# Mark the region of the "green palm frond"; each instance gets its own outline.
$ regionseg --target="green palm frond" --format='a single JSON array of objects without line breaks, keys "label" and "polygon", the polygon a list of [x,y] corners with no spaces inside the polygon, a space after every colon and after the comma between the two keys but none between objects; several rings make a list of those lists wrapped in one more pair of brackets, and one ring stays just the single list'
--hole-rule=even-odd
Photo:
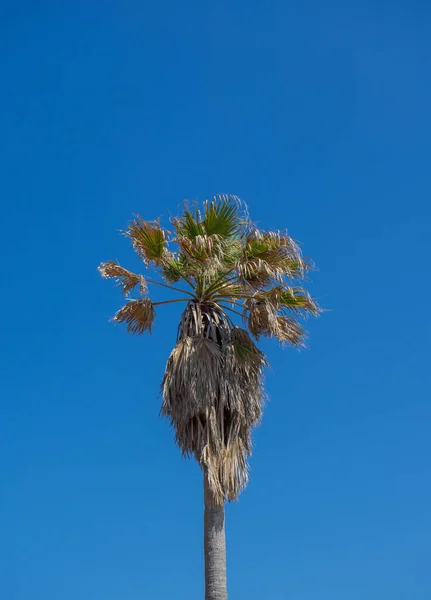
[{"label": "green palm frond", "polygon": [[186,279],[189,277],[193,277],[193,269],[184,254],[180,253],[176,254],[172,253],[167,255],[161,267],[161,272],[164,279],[169,283],[176,283],[182,279]]},{"label": "green palm frond", "polygon": [[234,269],[240,260],[243,255],[243,251],[241,239],[236,236],[225,238],[222,248],[223,249],[222,258],[222,262],[225,269],[228,270]]},{"label": "green palm frond", "polygon": [[319,314],[320,310],[315,300],[311,298],[310,294],[302,287],[297,286],[291,287],[275,286],[264,291],[259,291],[253,294],[253,299],[257,301],[268,302],[277,310],[284,308],[298,314],[309,314],[316,316]]},{"label": "green palm frond", "polygon": [[153,304],[148,298],[142,298],[140,299],[130,301],[119,310],[114,317],[113,320],[120,323],[127,323],[127,332],[134,334],[141,334],[148,330],[151,334],[152,325],[154,321],[155,315]]},{"label": "green palm frond", "polygon": [[160,227],[159,223],[150,223],[138,217],[130,222],[125,233],[127,237],[131,239],[133,247],[146,264],[152,261],[156,264],[160,264],[160,262],[163,257],[166,247],[166,231]]},{"label": "green palm frond", "polygon": [[203,226],[207,235],[216,235],[224,237],[230,237],[235,235],[240,231],[241,222],[238,210],[238,203],[235,198],[230,196],[226,197],[222,197],[213,199],[204,203],[204,209]]},{"label": "green palm frond", "polygon": [[280,304],[281,306],[299,314],[310,314],[314,316],[318,316],[320,312],[320,309],[317,303],[304,288],[297,286],[283,289],[280,294]]},{"label": "green palm frond", "polygon": [[302,258],[299,247],[293,239],[286,234],[278,232],[263,232],[257,229],[252,229],[244,240],[244,250],[242,258],[238,262],[238,269],[243,280],[256,287],[264,287],[269,284],[271,279],[282,282],[284,277],[295,279],[304,277],[305,273],[312,268],[312,263]]},{"label": "green palm frond", "polygon": [[187,238],[192,241],[197,236],[205,236],[205,230],[201,218],[200,211],[196,209],[194,216],[189,209],[185,209],[183,214],[181,217],[173,219],[172,221],[175,228],[178,236]]}]

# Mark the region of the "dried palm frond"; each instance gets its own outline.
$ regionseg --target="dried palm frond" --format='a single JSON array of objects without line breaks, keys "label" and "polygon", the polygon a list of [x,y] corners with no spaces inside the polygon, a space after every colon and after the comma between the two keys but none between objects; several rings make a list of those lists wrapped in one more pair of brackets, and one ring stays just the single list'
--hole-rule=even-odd
[{"label": "dried palm frond", "polygon": [[207,470],[209,481],[216,503],[221,504],[227,499],[235,499],[246,484],[248,475],[247,457],[251,452],[251,429],[259,421],[263,399],[262,377],[266,360],[263,354],[258,350],[245,330],[232,326],[219,307],[189,303],[180,325],[179,340],[168,361],[162,386],[163,400],[162,413],[170,419],[175,429],[177,442],[185,455],[194,455],[197,461]]},{"label": "dried palm frond", "polygon": [[109,261],[101,264],[98,268],[101,274],[105,278],[115,278],[118,286],[122,288],[122,291],[125,296],[129,295],[130,291],[139,285],[139,290],[142,295],[147,292],[147,285],[143,276],[134,273],[122,267],[113,261]]},{"label": "dried palm frond", "polygon": [[205,261],[213,256],[214,240],[211,236],[201,235],[196,235],[192,240],[184,236],[177,236],[176,241],[182,252],[191,259],[199,261]]},{"label": "dried palm frond", "polygon": [[304,329],[293,316],[277,316],[277,339],[282,343],[288,343],[294,346],[299,347],[304,346],[305,344],[306,333]]},{"label": "dried palm frond", "polygon": [[130,301],[117,312],[113,319],[114,321],[126,323],[128,332],[134,334],[141,334],[148,330],[151,334],[151,330],[155,315],[153,304],[148,298],[142,298],[140,299]]},{"label": "dried palm frond", "polygon": [[276,323],[277,314],[275,309],[269,302],[252,300],[248,300],[245,302],[244,321],[247,325],[252,335],[257,339],[259,339],[261,335],[274,335],[277,330],[277,321]]},{"label": "dried palm frond", "polygon": [[279,315],[275,306],[268,301],[257,301],[253,299],[245,301],[245,309],[243,314],[244,320],[247,324],[252,335],[257,339],[263,336],[275,337],[282,344],[287,343],[296,346],[300,346],[304,345],[305,335],[305,331],[294,316]]}]

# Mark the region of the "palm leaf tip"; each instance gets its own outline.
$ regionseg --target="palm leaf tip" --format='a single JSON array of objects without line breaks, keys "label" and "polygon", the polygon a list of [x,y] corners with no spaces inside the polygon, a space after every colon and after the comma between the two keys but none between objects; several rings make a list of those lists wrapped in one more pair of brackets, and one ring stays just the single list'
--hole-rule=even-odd
[{"label": "palm leaf tip", "polygon": [[117,263],[113,261],[110,261],[101,263],[98,269],[102,276],[105,278],[115,279],[118,286],[121,288],[124,295],[127,297],[132,289],[139,285],[139,290],[141,294],[145,294],[147,291],[147,285],[143,276],[134,273],[122,267]]},{"label": "palm leaf tip", "polygon": [[141,299],[130,301],[119,310],[114,317],[113,320],[120,323],[126,323],[128,332],[134,334],[141,334],[148,330],[150,334],[155,316],[155,312],[153,304],[148,298],[141,298]]}]

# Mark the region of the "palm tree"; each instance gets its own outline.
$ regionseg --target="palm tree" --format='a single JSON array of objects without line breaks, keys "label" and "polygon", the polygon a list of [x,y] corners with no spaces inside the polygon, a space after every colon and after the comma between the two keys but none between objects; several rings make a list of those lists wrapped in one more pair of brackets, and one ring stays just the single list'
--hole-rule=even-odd
[{"label": "palm tree", "polygon": [[[162,413],[174,427],[176,442],[184,455],[194,457],[203,471],[204,501],[205,600],[227,600],[224,502],[235,500],[247,483],[252,429],[260,420],[264,395],[263,373],[268,361],[252,340],[267,336],[297,347],[304,344],[305,332],[297,317],[319,314],[319,307],[300,283],[313,265],[302,257],[299,247],[286,232],[260,231],[248,219],[245,205],[236,196],[222,195],[205,202],[201,208],[186,205],[180,217],[172,219],[173,234],[164,229],[159,222],[148,222],[139,217],[130,222],[125,233],[147,268],[153,268],[157,275],[152,279],[133,273],[112,261],[102,263],[99,268],[103,277],[116,279],[126,297],[136,287],[140,297],[129,300],[116,314],[113,320],[127,325],[127,330],[134,334],[150,333],[158,306],[174,302],[185,303],[179,324],[176,344],[168,359],[162,384]],[[149,285],[158,285],[180,293],[180,297],[153,303],[147,294]],[[236,324],[240,317],[243,327]]]}]

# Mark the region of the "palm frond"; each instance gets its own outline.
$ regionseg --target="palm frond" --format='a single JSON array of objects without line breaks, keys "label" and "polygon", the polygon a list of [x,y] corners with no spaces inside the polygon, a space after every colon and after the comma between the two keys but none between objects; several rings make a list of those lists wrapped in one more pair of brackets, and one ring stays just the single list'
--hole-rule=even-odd
[{"label": "palm frond", "polygon": [[216,299],[220,298],[228,302],[232,299],[239,298],[243,296],[245,292],[243,286],[239,284],[234,280],[225,278],[220,281],[218,285],[213,286],[213,294]]},{"label": "palm frond", "polygon": [[222,263],[225,269],[228,270],[235,268],[238,263],[243,255],[243,251],[241,239],[235,236],[226,238],[222,247]]},{"label": "palm frond", "polygon": [[200,212],[196,208],[194,216],[189,209],[185,209],[183,214],[181,217],[173,219],[172,222],[176,230],[178,236],[187,238],[192,241],[196,236],[205,236],[205,230],[202,222]]},{"label": "palm frond", "polygon": [[212,237],[204,235],[197,235],[192,239],[185,236],[178,236],[176,241],[182,252],[190,259],[198,261],[205,261],[213,257],[214,240]]},{"label": "palm frond", "polygon": [[256,347],[247,330],[241,328],[237,326],[231,331],[231,341],[234,353],[236,358],[240,363],[245,364],[247,368],[261,368],[263,365],[268,366],[268,365],[265,355]]},{"label": "palm frond", "polygon": [[297,286],[291,287],[276,286],[264,291],[257,291],[253,296],[254,301],[269,302],[274,309],[278,310],[282,308],[286,309],[298,314],[310,315],[318,316],[320,310],[316,302],[304,288]]},{"label": "palm frond", "polygon": [[183,253],[174,254],[172,253],[166,256],[161,267],[161,271],[164,278],[168,283],[176,283],[182,279],[186,279],[193,276],[193,268],[192,266]]},{"label": "palm frond", "polygon": [[236,268],[239,281],[255,289],[262,289],[271,284],[273,280],[277,276],[273,268],[270,267],[267,262],[260,259],[255,259],[243,258],[238,261]]},{"label": "palm frond", "polygon": [[277,329],[277,313],[273,306],[269,302],[250,300],[245,301],[244,318],[244,322],[248,327],[252,335],[258,340],[263,335],[272,336]]},{"label": "palm frond", "polygon": [[133,290],[138,284],[140,293],[143,295],[147,292],[147,285],[143,276],[134,273],[122,267],[117,263],[113,261],[108,261],[101,264],[98,268],[103,278],[111,278],[116,279],[117,285],[121,288],[124,295],[128,296],[131,290]]},{"label": "palm frond", "polygon": [[155,312],[152,301],[147,298],[143,298],[130,301],[117,312],[113,320],[120,323],[127,323],[127,332],[134,334],[141,334],[148,330],[150,334],[155,316]]},{"label": "palm frond", "polygon": [[253,336],[258,339],[262,336],[275,337],[281,344],[288,343],[297,346],[304,345],[305,331],[295,317],[288,315],[281,315],[277,314],[277,310],[271,302],[267,301],[258,301],[254,300],[247,300],[245,304],[245,309],[243,314],[244,320]]},{"label": "palm frond", "polygon": [[280,303],[281,307],[289,309],[293,312],[305,314],[310,314],[314,316],[318,316],[320,312],[320,309],[317,303],[304,288],[297,286],[283,289],[280,294]]},{"label": "palm frond", "polygon": [[251,285],[257,288],[269,285],[271,279],[282,282],[284,277],[295,279],[303,278],[306,272],[312,268],[312,263],[302,258],[299,246],[289,235],[278,232],[263,232],[257,229],[252,229],[244,240],[244,252],[242,257],[238,262],[238,269],[240,277]]},{"label": "palm frond", "polygon": [[215,235],[226,237],[230,237],[236,235],[240,228],[241,222],[238,210],[238,202],[234,197],[228,196],[222,196],[224,197],[214,198],[210,201],[204,202],[204,211],[203,224],[206,234],[210,236]]},{"label": "palm frond", "polygon": [[166,231],[160,227],[159,222],[153,223],[148,222],[139,217],[130,222],[125,233],[127,237],[131,239],[133,247],[142,260],[148,265],[152,260],[157,264],[159,264],[166,250]]}]

